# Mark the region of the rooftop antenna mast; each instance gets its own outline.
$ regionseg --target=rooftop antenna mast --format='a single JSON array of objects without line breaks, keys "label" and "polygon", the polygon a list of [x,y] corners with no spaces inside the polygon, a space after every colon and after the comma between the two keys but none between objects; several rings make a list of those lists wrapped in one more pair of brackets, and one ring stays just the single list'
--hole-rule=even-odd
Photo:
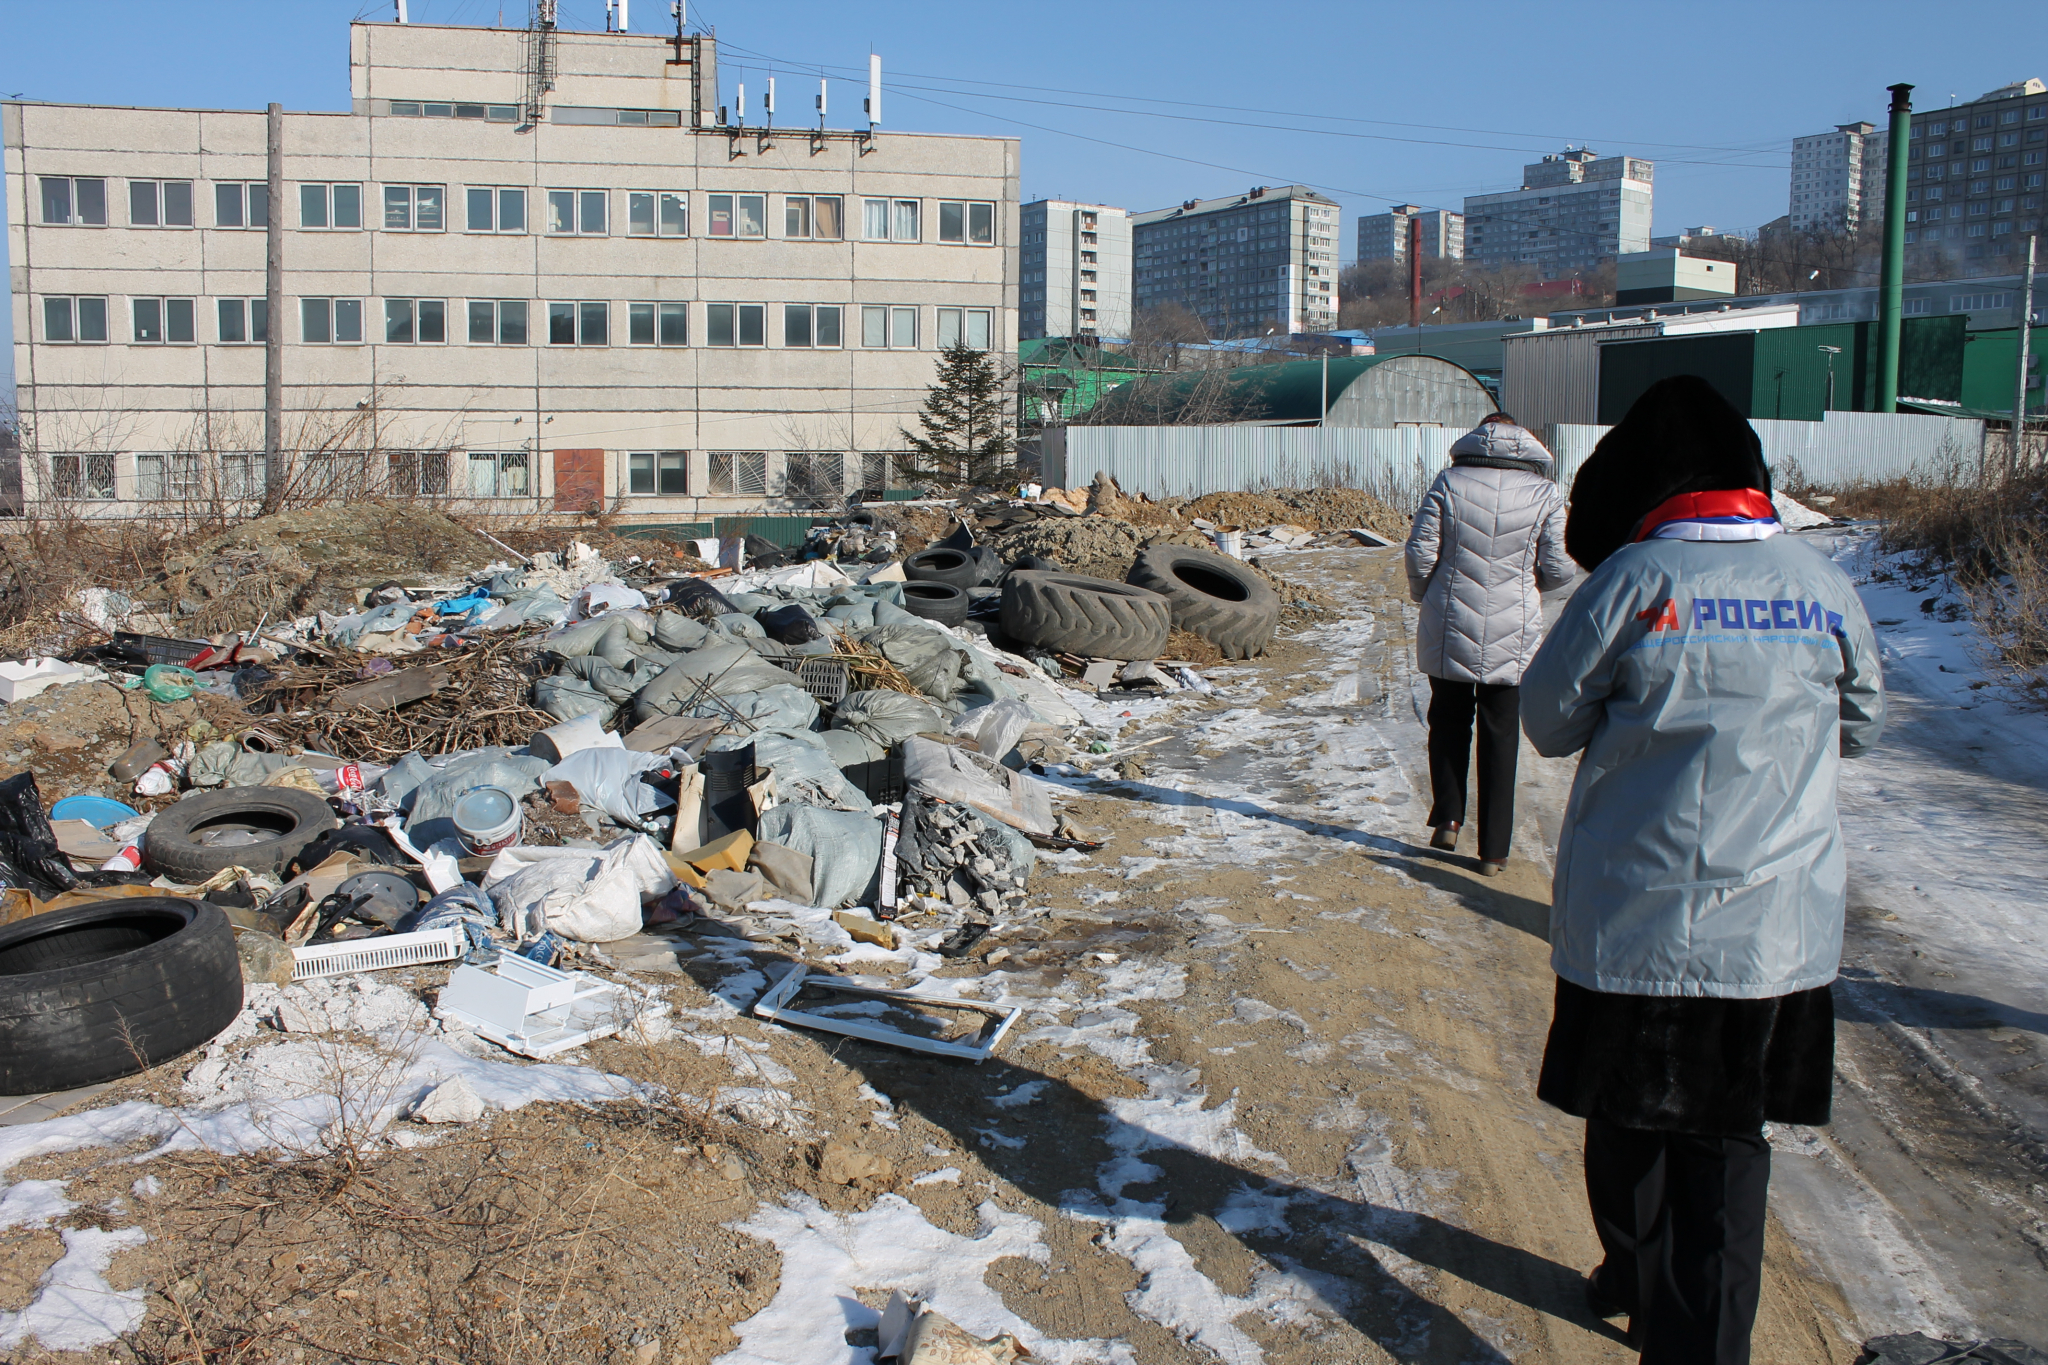
[{"label": "rooftop antenna mast", "polygon": [[557,0],[533,0],[527,39],[525,120],[529,127],[537,126],[543,114],[545,95],[555,89]]},{"label": "rooftop antenna mast", "polygon": [[869,63],[869,93],[862,105],[869,124],[862,149],[863,155],[875,149],[879,126],[882,120],[881,57],[871,51]]}]

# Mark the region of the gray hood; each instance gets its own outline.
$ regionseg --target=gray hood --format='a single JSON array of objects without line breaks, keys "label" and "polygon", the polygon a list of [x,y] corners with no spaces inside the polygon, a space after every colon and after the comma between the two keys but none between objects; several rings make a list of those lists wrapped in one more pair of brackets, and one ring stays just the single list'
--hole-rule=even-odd
[{"label": "gray hood", "polygon": [[1554,458],[1530,431],[1504,421],[1483,424],[1460,438],[1451,447],[1450,453],[1453,465],[1525,469],[1546,477],[1552,476]]}]

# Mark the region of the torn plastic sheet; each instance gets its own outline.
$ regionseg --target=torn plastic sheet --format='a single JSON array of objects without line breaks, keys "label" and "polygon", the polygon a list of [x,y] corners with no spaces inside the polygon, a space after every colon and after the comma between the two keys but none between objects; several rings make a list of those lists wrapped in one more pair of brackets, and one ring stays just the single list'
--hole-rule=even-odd
[{"label": "torn plastic sheet", "polygon": [[[988,1059],[1024,1010],[1022,1005],[1007,1008],[963,1000],[925,997],[908,991],[859,986],[831,977],[812,977],[809,968],[799,966],[792,969],[752,1006],[754,1015],[781,1023],[831,1032],[867,1041],[979,1063]],[[835,993],[858,995],[929,1009],[961,1010],[990,1016],[998,1021],[991,1031],[985,1030],[969,1042],[956,1042],[915,1034],[850,1017],[831,1016],[792,1008],[792,1002],[807,983]]]}]

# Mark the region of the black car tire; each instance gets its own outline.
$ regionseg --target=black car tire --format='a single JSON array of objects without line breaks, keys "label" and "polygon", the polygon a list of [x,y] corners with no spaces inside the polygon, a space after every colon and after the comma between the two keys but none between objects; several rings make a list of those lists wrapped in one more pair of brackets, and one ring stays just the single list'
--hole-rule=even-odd
[{"label": "black car tire", "polygon": [[939,582],[911,581],[904,584],[904,608],[912,614],[943,626],[963,625],[968,615],[969,599],[966,589],[952,584]]},{"label": "black car tire", "polygon": [[1011,567],[1011,571],[1040,572],[1063,572],[1064,568],[1059,562],[1043,556],[1027,554],[1018,558]]},{"label": "black car tire", "polygon": [[905,558],[903,562],[906,581],[948,584],[963,589],[980,584],[983,566],[974,550],[942,547],[929,547]]},{"label": "black car tire", "polygon": [[1004,582],[1000,627],[1008,637],[1037,648],[1082,656],[1130,660],[1153,660],[1163,650],[1172,622],[1171,606],[1164,597],[1142,588],[1076,574],[1024,571],[1011,573]]},{"label": "black car tire", "polygon": [[[279,873],[315,839],[339,825],[324,796],[290,787],[240,787],[188,797],[158,814],[147,830],[143,845],[143,860],[150,869],[183,884],[197,885],[227,867],[237,866],[254,873]],[[207,831],[239,826],[270,836],[251,843],[217,846],[202,842]]]},{"label": "black car tire", "polygon": [[231,926],[219,908],[204,902],[153,896],[99,902],[40,914],[0,928],[0,1093],[20,1095],[68,1090],[132,1075],[202,1046],[233,1022],[243,1003],[243,977]]},{"label": "black car tire", "polygon": [[1226,659],[1247,659],[1266,652],[1277,628],[1280,606],[1278,595],[1263,578],[1233,558],[1211,551],[1180,545],[1161,545],[1140,550],[1127,581],[1165,597],[1171,605],[1173,624],[1216,645]]}]

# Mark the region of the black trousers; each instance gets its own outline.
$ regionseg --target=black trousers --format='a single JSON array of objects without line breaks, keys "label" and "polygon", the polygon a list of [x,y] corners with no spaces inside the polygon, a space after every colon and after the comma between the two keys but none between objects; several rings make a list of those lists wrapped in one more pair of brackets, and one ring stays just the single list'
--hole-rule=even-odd
[{"label": "black trousers", "polygon": [[1428,751],[1433,803],[1428,823],[1433,828],[1452,823],[1464,824],[1475,715],[1478,733],[1477,778],[1479,857],[1503,862],[1509,853],[1514,815],[1514,795],[1520,737],[1518,685],[1459,683],[1432,676],[1428,724]]},{"label": "black trousers", "polygon": [[1631,1311],[1631,1326],[1644,1365],[1747,1365],[1760,1294],[1770,1150],[1764,1137],[1713,1137],[1625,1128],[1594,1118],[1586,1122],[1585,1171],[1588,1197],[1605,1260],[1595,1277],[1602,1292]]}]

